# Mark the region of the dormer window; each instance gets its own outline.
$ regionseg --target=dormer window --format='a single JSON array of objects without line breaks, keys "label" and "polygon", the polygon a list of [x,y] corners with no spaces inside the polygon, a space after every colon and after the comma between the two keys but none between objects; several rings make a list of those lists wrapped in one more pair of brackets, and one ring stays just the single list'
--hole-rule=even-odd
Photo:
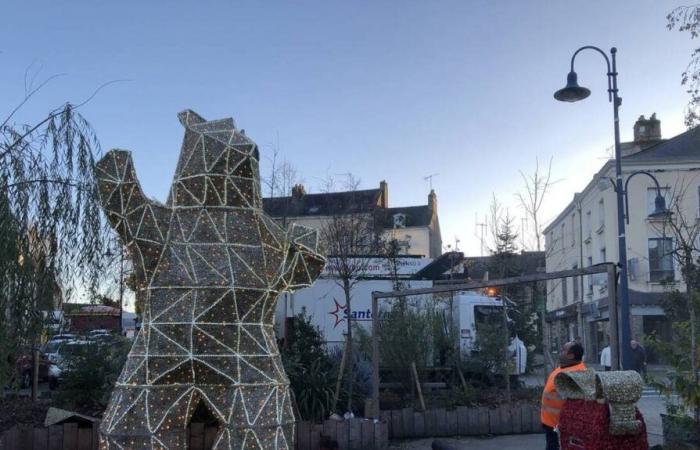
[{"label": "dormer window", "polygon": [[402,213],[398,213],[393,215],[393,228],[397,229],[400,228],[405,228],[406,226],[406,215]]}]

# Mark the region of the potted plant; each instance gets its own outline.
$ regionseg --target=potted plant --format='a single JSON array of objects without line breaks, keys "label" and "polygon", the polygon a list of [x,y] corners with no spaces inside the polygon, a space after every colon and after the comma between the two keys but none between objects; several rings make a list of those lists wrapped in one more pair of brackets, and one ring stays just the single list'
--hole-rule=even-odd
[{"label": "potted plant", "polygon": [[[673,370],[669,371],[663,380],[654,380],[650,383],[665,396],[666,414],[661,414],[664,440],[665,448],[678,449],[700,449],[700,422],[698,418],[700,411],[700,384],[696,383],[696,378],[691,369],[690,324],[688,320],[679,320],[672,324],[673,340],[664,342],[653,336],[647,342],[672,366]],[[669,300],[673,299],[675,292]]]}]

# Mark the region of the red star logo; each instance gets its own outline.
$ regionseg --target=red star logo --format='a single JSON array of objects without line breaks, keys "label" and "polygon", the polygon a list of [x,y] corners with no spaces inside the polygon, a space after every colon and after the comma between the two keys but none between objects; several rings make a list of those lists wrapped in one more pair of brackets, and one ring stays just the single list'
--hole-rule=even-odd
[{"label": "red star logo", "polygon": [[345,305],[339,304],[337,300],[334,298],[335,307],[334,311],[329,312],[329,314],[334,316],[335,317],[335,321],[334,328],[340,323],[345,320],[343,316],[338,314],[342,311],[343,313],[346,312],[347,308]]}]

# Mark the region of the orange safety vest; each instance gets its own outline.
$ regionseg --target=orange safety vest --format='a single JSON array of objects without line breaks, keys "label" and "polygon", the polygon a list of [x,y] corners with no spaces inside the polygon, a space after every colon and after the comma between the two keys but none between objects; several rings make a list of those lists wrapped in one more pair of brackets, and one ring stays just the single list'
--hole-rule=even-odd
[{"label": "orange safety vest", "polygon": [[560,367],[556,368],[550,373],[545,386],[541,400],[541,422],[545,425],[555,429],[558,425],[560,412],[564,404],[564,400],[560,397],[555,388],[554,381],[557,374],[561,372],[576,371],[585,371],[587,366],[581,361],[580,363],[562,368]]}]

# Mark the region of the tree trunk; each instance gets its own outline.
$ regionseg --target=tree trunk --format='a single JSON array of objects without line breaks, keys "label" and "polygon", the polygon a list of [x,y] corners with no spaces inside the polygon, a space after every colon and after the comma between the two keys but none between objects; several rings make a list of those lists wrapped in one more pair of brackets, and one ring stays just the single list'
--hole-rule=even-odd
[{"label": "tree trunk", "polygon": [[[693,292],[692,285],[696,278],[693,272],[693,263],[691,254],[688,251],[685,257],[685,273],[686,293],[689,309],[690,331],[690,357],[691,375],[696,386],[700,381],[699,370],[697,363],[697,352],[696,333],[697,313],[695,307],[695,303],[692,296]],[[695,421],[700,421],[700,404],[696,403],[693,408],[694,418]]]},{"label": "tree trunk", "polygon": [[34,341],[32,351],[32,370],[31,393],[31,398],[32,402],[36,402],[38,398],[39,384],[39,353],[38,346],[35,339]]},{"label": "tree trunk", "polygon": [[511,387],[509,369],[510,364],[509,349],[510,341],[508,329],[508,320],[506,302],[507,301],[503,300],[503,314],[504,336],[504,358],[505,358],[503,367],[504,377],[506,385],[506,402],[509,403],[511,402]]},{"label": "tree trunk", "polygon": [[[690,359],[691,373],[695,384],[700,383],[699,371],[697,363],[697,345],[696,338],[697,332],[696,328],[697,318],[697,314],[692,296],[692,290],[690,286],[690,278],[686,282],[686,293],[689,306],[690,334]],[[700,421],[700,404],[696,403],[693,409],[695,421]]]},{"label": "tree trunk", "polygon": [[346,359],[347,373],[348,397],[347,404],[347,411],[351,411],[352,403],[354,379],[353,374],[354,366],[352,332],[352,316],[350,288],[349,280],[343,280],[343,287],[346,301],[347,325],[347,337],[346,335],[347,343],[346,347],[347,355]]}]

